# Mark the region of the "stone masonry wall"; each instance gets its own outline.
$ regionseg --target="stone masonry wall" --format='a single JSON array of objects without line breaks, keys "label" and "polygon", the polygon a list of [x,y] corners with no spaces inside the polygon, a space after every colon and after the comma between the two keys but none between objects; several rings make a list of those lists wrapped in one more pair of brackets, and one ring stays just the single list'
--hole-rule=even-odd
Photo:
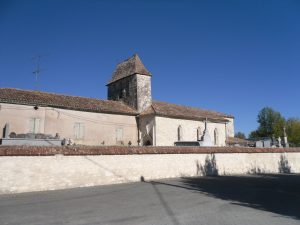
[{"label": "stone masonry wall", "polygon": [[235,132],[234,131],[234,119],[232,118],[225,118],[229,120],[229,121],[226,126],[226,130],[227,128],[226,132],[228,137],[234,137]]},{"label": "stone masonry wall", "polygon": [[[136,75],[132,75],[124,78],[113,83],[108,85],[108,100],[114,100],[116,101],[121,100],[125,102],[126,104],[135,109],[137,109],[138,105],[137,98],[137,79]],[[125,89],[125,97],[123,92]]]},{"label": "stone masonry wall", "polygon": [[236,147],[189,147],[173,146],[141,147],[134,146],[130,147],[118,146],[66,146],[62,147],[54,146],[7,146],[0,145],[0,157],[7,156],[46,156],[63,155],[67,156],[88,155],[145,155],[154,154],[158,155],[165,154],[209,154],[222,153],[226,154],[235,153],[247,153],[251,154],[256,153],[300,153],[300,148],[258,148]]},{"label": "stone masonry wall", "polygon": [[150,107],[152,103],[151,86],[151,77],[149,76],[136,74],[137,84],[137,108],[138,112],[141,112],[145,110],[149,107]]},{"label": "stone masonry wall", "polygon": [[140,180],[142,175],[147,180],[188,176],[198,176],[215,174],[222,175],[260,173],[300,173],[300,148],[280,149],[229,148],[203,148],[161,147],[80,147],[80,146],[64,148],[52,147],[15,147],[1,146],[0,151],[1,155],[0,160],[0,194],[29,192],[91,186],[129,182],[136,182]]},{"label": "stone masonry wall", "polygon": [[152,104],[151,89],[151,77],[146,75],[134,74],[136,75],[129,76],[119,80],[113,83],[108,85],[108,100],[121,100],[131,107],[135,109],[139,112],[141,112],[148,108]]},{"label": "stone masonry wall", "polygon": [[[188,120],[182,119],[176,119],[164,117],[158,117],[158,115],[155,119],[156,129],[156,146],[170,146],[174,145],[174,141],[178,141],[178,127],[181,126],[182,128],[182,141],[197,141],[197,129],[200,128],[202,136],[205,129],[205,125],[203,121]],[[208,132],[213,142],[214,139],[214,130],[217,129],[218,133],[218,146],[226,146],[225,139],[226,141],[225,125],[224,123],[220,123],[208,122],[207,125]]]}]

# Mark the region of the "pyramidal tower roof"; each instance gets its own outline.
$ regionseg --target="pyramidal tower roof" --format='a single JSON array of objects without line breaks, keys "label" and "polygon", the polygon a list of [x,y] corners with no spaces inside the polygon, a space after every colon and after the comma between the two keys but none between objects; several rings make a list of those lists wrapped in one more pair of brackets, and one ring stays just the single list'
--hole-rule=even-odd
[{"label": "pyramidal tower roof", "polygon": [[110,84],[116,81],[134,74],[139,74],[144,75],[151,76],[150,72],[146,69],[142,62],[140,58],[137,54],[134,54],[132,57],[118,64],[113,74],[112,79],[107,83]]}]

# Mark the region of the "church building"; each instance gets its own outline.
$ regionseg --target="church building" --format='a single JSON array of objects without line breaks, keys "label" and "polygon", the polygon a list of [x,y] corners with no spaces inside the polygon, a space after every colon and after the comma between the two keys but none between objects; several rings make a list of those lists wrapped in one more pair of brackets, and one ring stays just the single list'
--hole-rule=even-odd
[{"label": "church building", "polygon": [[90,145],[109,145],[172,146],[177,142],[191,142],[209,140],[212,146],[225,146],[228,138],[234,136],[234,116],[218,112],[153,100],[151,90],[151,74],[142,63],[139,57],[136,53],[135,55],[117,65],[111,79],[107,84],[108,95],[106,100],[73,96],[29,90],[23,90],[12,88],[0,88],[0,125],[2,133],[2,138],[26,138],[28,133],[34,138],[55,136],[60,139],[72,139],[75,144]]}]

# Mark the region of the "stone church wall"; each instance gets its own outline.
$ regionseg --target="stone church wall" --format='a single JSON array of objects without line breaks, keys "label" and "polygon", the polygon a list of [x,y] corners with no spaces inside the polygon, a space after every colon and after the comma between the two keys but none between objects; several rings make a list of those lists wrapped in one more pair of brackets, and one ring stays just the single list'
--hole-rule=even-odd
[{"label": "stone church wall", "polygon": [[136,75],[132,75],[124,78],[113,83],[108,85],[108,100],[121,100],[131,107],[136,109],[138,107],[137,96],[137,79]]},{"label": "stone church wall", "polygon": [[227,128],[226,133],[227,131],[227,136],[232,137],[234,137],[234,119],[232,118],[225,118],[230,121],[226,124],[226,130]]},{"label": "stone church wall", "polygon": [[145,75],[135,74],[130,76],[129,76],[119,80],[113,83],[108,85],[108,100],[120,100],[122,101],[139,112],[141,112],[146,109],[152,104],[151,89],[151,77]]},{"label": "stone church wall", "polygon": [[[86,112],[72,110],[68,110],[46,107],[40,107],[37,111],[31,106],[7,104],[1,104],[0,117],[0,128],[4,127],[7,122],[10,126],[10,132],[14,132],[18,134],[23,133],[29,133],[29,119],[36,118],[40,119],[38,132],[55,136],[58,132],[61,138],[70,138],[74,140],[76,144],[93,145],[117,145],[121,144],[128,145],[129,141],[130,141],[132,145],[137,145],[137,129],[135,116]],[[74,127],[77,123],[81,124],[82,137],[76,138],[75,133],[76,131]],[[122,140],[116,140],[116,136],[117,128],[122,135]]]},{"label": "stone church wall", "polygon": [[156,142],[155,137],[155,116],[153,115],[148,115],[146,116],[140,116],[139,119],[139,127],[141,146],[147,145],[146,144],[148,140],[154,147]]},{"label": "stone church wall", "polygon": [[[205,129],[205,125],[203,121],[199,121],[179,119],[170,118],[162,117],[155,117],[156,131],[156,146],[173,146],[175,141],[178,141],[178,127],[181,126],[182,130],[182,141],[197,141],[197,130],[199,126],[202,133]],[[209,134],[212,140],[214,140],[214,130],[217,129],[218,131],[218,146],[225,146],[225,139],[226,141],[225,134],[225,123],[219,123],[207,122],[207,126]]]},{"label": "stone church wall", "polygon": [[137,80],[137,108],[138,112],[141,112],[145,110],[149,107],[150,107],[152,103],[151,88],[151,78],[150,76],[142,75],[137,75],[139,74],[135,75]]}]

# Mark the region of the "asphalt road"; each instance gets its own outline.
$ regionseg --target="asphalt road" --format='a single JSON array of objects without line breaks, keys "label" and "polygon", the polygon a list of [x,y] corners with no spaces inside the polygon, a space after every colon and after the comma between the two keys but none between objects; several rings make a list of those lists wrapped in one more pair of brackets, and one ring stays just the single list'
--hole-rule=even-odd
[{"label": "asphalt road", "polygon": [[247,225],[271,224],[276,225],[300,224],[300,175],[267,175],[263,176],[245,176],[241,177],[235,176],[173,179],[126,184],[113,185],[87,188],[83,188],[55,191],[29,193],[13,195],[0,195],[0,224],[37,225],[69,224],[74,225],[91,224],[112,225],[120,224],[129,225],[158,225],[162,224],[175,225],[203,225],[207,224],[216,225],[236,224]]}]

